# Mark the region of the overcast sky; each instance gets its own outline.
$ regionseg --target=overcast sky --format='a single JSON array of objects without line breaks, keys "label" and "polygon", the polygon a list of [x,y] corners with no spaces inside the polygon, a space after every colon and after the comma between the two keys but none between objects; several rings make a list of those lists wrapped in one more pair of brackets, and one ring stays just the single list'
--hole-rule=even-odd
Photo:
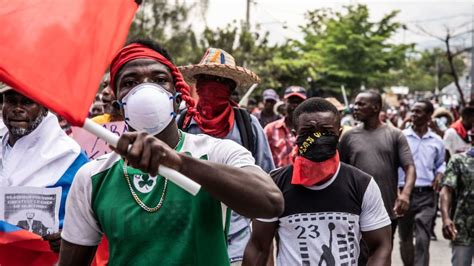
[{"label": "overcast sky", "polygon": [[[302,38],[298,26],[304,24],[304,13],[309,10],[324,7],[329,7],[340,11],[344,5],[360,3],[367,4],[370,10],[371,19],[377,20],[392,10],[401,10],[396,20],[407,25],[407,30],[400,30],[392,41],[399,43],[415,43],[421,48],[437,46],[443,46],[441,42],[421,32],[420,27],[433,34],[440,36],[445,35],[446,26],[456,33],[471,30],[473,17],[474,1],[391,1],[385,0],[369,1],[287,0],[255,0],[251,6],[250,20],[253,26],[260,24],[262,32],[269,31],[271,42],[282,42],[287,38]],[[247,0],[210,0],[205,22],[202,16],[196,15],[193,25],[198,32],[204,28],[205,23],[213,28],[222,27],[235,20],[245,20]],[[471,46],[471,34],[465,34],[456,40],[460,46]],[[197,0],[186,0],[186,2],[194,2]]]}]

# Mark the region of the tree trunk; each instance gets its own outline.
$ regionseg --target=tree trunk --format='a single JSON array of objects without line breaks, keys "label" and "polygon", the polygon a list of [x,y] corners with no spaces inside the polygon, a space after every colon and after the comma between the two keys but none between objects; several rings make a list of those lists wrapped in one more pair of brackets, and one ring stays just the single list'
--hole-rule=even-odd
[{"label": "tree trunk", "polygon": [[459,83],[459,79],[454,64],[454,56],[451,51],[449,42],[451,37],[449,33],[448,33],[445,39],[447,59],[449,63],[450,71],[454,81],[454,83],[460,95],[462,107],[465,107],[466,105],[463,92],[461,87]]}]

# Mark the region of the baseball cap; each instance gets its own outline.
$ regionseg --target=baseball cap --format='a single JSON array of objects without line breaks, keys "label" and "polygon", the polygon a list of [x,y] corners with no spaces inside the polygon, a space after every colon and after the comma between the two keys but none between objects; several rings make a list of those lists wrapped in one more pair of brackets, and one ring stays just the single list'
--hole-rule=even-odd
[{"label": "baseball cap", "polygon": [[274,100],[276,103],[279,99],[279,97],[278,94],[274,91],[276,90],[270,89],[266,89],[263,93],[263,99],[264,101],[269,100]]},{"label": "baseball cap", "polygon": [[291,86],[287,88],[286,87],[284,94],[284,98],[287,99],[290,97],[295,96],[302,98],[303,100],[307,99],[306,91],[303,87],[299,86]]}]

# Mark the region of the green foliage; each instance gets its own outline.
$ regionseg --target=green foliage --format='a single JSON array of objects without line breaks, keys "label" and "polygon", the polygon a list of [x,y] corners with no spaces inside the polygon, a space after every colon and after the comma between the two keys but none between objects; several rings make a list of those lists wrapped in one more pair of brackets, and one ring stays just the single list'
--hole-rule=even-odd
[{"label": "green foliage", "polygon": [[305,35],[303,41],[296,44],[303,59],[314,60],[311,66],[313,69],[311,78],[317,80],[322,87],[339,88],[342,84],[351,91],[358,89],[362,86],[380,88],[388,85],[387,80],[391,70],[399,68],[403,65],[406,53],[412,45],[393,44],[388,41],[402,25],[393,20],[399,11],[393,11],[386,15],[379,21],[373,22],[369,21],[369,12],[367,6],[363,5],[345,6],[344,12],[334,12],[328,9],[322,9],[310,11],[306,14],[307,24],[301,27]]},{"label": "green foliage", "polygon": [[[138,38],[150,38],[156,40],[168,50],[173,57],[175,63],[179,65],[193,61],[199,60],[199,56],[196,55],[196,50],[199,50],[198,43],[195,34],[191,28],[191,24],[189,20],[190,13],[197,5],[188,5],[183,1],[176,0],[173,5],[166,0],[146,0],[142,5],[137,13],[130,30],[128,38],[130,40]],[[202,1],[203,6],[208,1]]]},{"label": "green foliage", "polygon": [[261,77],[262,81],[259,87],[254,93],[257,94],[265,88],[278,86],[274,79],[268,77],[271,77],[272,70],[270,67],[275,54],[279,51],[280,47],[276,45],[268,45],[268,37],[269,33],[261,34],[248,31],[244,24],[239,24],[235,21],[232,23],[227,25],[223,28],[212,29],[208,28],[204,29],[203,37],[200,43],[203,51],[208,47],[215,47],[220,48],[231,54],[235,59],[237,65],[246,67],[257,73]]},{"label": "green foliage", "polygon": [[[437,85],[437,78],[438,80],[438,88],[441,89],[449,84],[453,81],[445,51],[441,49],[437,48],[435,49],[412,53],[407,59],[404,66],[392,74],[391,80],[394,85],[406,86],[410,88],[411,91],[434,91]],[[454,59],[454,65],[459,76],[466,68],[464,61],[460,55]]]},{"label": "green foliage", "polygon": [[[306,23],[300,27],[303,37],[301,41],[289,40],[279,45],[270,45],[268,41],[269,32],[261,34],[258,25],[255,31],[249,31],[244,23],[235,21],[223,27],[213,29],[208,27],[201,33],[192,32],[191,23],[199,14],[195,11],[201,9],[201,15],[204,19],[209,0],[202,0],[190,5],[183,0],[168,1],[164,0],[147,0],[140,9],[130,31],[129,39],[140,37],[149,37],[159,41],[172,55],[177,65],[193,64],[198,62],[208,47],[222,48],[234,56],[238,65],[245,66],[257,73],[263,81],[253,95],[259,94],[263,89],[273,88],[281,94],[287,86],[298,85],[315,90],[323,90],[324,94],[339,94],[340,86],[344,84],[350,95],[362,86],[369,88],[382,88],[395,85],[407,86],[414,90],[433,90],[436,84],[436,60],[438,60],[439,86],[441,88],[452,81],[444,52],[440,49],[431,51],[415,52],[412,44],[394,44],[389,41],[403,25],[395,21],[398,11],[392,11],[377,21],[371,21],[367,6],[358,4],[345,7],[340,13],[329,9],[320,9],[308,11],[306,15]],[[458,73],[462,73],[466,65],[458,57],[455,61]]]},{"label": "green foliage", "polygon": [[[304,71],[307,67],[296,59],[297,55],[292,49],[291,42],[281,46],[268,44],[268,32],[261,34],[257,32],[250,32],[243,23],[233,22],[221,28],[212,29],[207,26],[203,33],[197,36],[191,29],[190,15],[195,5],[186,5],[184,1],[175,1],[173,6],[166,0],[150,0],[145,2],[136,16],[130,31],[129,39],[147,37],[159,41],[171,54],[177,65],[193,64],[198,62],[208,47],[217,47],[223,49],[233,55],[238,65],[245,66],[258,74],[261,78],[262,82],[254,94],[259,94],[261,90],[269,87],[283,90],[284,86],[301,83],[301,78],[306,82],[307,76],[303,75]],[[208,1],[203,0],[198,3],[203,10],[207,8]]]}]

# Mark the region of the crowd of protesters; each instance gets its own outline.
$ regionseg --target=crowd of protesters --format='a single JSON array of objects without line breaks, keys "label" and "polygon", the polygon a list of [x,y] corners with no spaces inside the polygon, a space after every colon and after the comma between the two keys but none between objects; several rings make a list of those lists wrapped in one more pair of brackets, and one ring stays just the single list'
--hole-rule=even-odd
[{"label": "crowd of protesters", "polygon": [[[401,99],[391,107],[378,89],[358,92],[349,106],[344,106],[335,98],[309,97],[306,89],[297,84],[284,88],[264,88],[260,103],[251,97],[245,106],[239,106],[237,93],[260,81],[258,75],[250,70],[236,65],[233,56],[219,48],[208,48],[199,64],[177,67],[166,50],[153,41],[139,40],[129,44],[115,57],[90,111],[90,117],[100,125],[124,120],[131,131],[121,136],[118,146],[110,153],[88,163],[78,144],[65,133],[71,133],[66,121],[56,117],[45,108],[7,86],[3,88],[3,132],[0,175],[0,186],[63,187],[60,214],[60,232],[41,234],[55,252],[60,252],[60,265],[88,265],[94,258],[98,244],[107,239],[106,259],[112,266],[133,263],[137,265],[340,265],[390,265],[395,233],[399,236],[401,257],[404,265],[430,265],[429,242],[437,239],[434,226],[438,211],[441,215],[443,237],[452,241],[452,265],[471,265],[474,249],[474,104],[457,108],[445,107],[433,99]],[[202,191],[194,197],[156,173],[160,164],[173,168],[201,184]]]}]

